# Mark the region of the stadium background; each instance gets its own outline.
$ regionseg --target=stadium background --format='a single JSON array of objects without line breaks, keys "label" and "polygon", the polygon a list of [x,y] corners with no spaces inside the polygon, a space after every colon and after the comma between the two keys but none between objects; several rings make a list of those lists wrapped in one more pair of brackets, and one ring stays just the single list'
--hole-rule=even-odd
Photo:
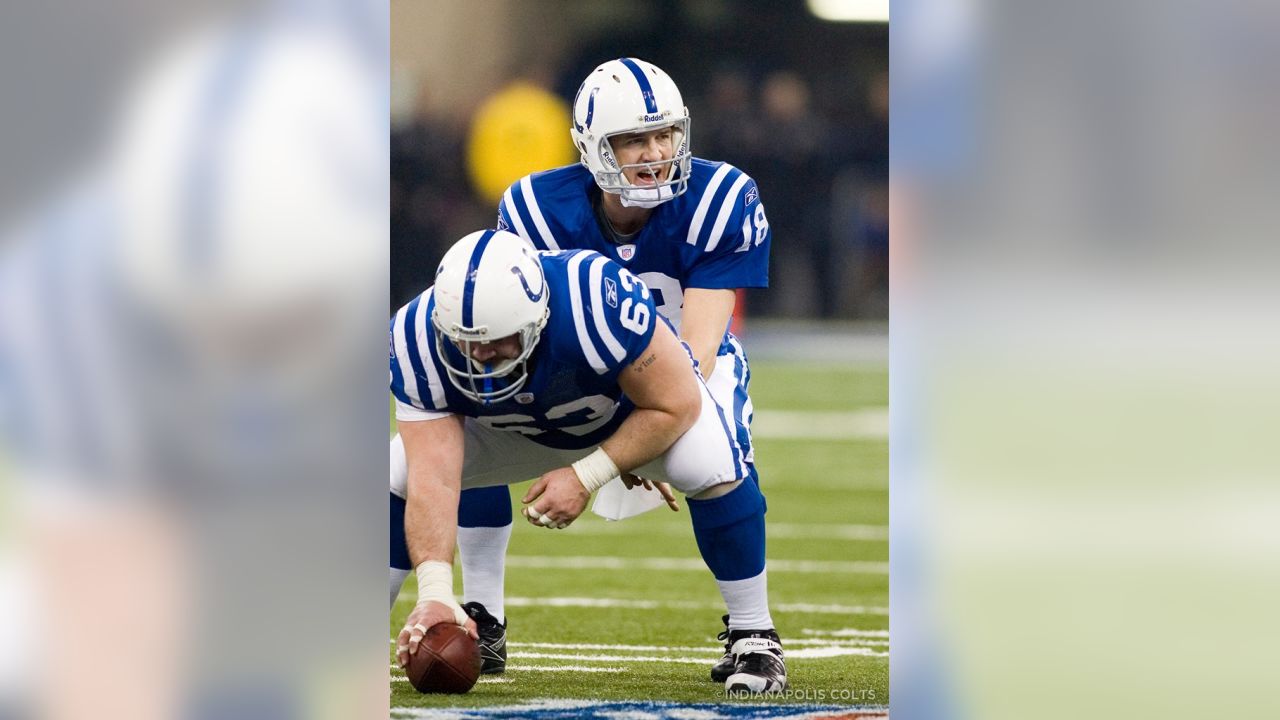
[{"label": "stadium background", "polygon": [[[500,192],[525,173],[576,162],[568,137],[568,106],[583,76],[604,59],[627,55],[649,59],[673,75],[690,109],[693,154],[735,164],[757,178],[773,231],[769,289],[741,294],[738,321],[753,363],[754,431],[763,486],[769,499],[771,599],[788,654],[794,694],[782,702],[855,705],[878,715],[888,704],[888,24],[821,20],[803,0],[777,2],[564,0],[443,2],[391,0],[391,310],[428,286],[439,258],[453,241],[474,229],[493,226]],[[547,711],[540,702],[651,700],[703,703],[723,702],[722,690],[703,677],[718,654],[719,596],[700,561],[685,514],[655,513],[613,525],[588,514],[563,535],[518,525],[511,541],[507,579],[511,661],[506,675],[485,679],[466,697],[417,696],[392,665],[393,716],[416,717],[422,706],[517,706],[516,716]],[[389,629],[394,636],[416,597],[411,579],[393,610]]]},{"label": "stadium background", "polygon": [[888,247],[888,24],[833,22],[814,17],[803,0],[772,2],[645,2],[570,0],[435,2],[395,0],[391,3],[392,77],[391,203],[392,306],[397,308],[429,283],[438,259],[453,241],[476,228],[493,225],[499,193],[525,173],[577,161],[568,138],[568,104],[584,76],[601,61],[626,54],[653,61],[675,79],[691,112],[691,143],[696,156],[733,163],[757,178],[774,233],[770,288],[746,298],[751,316],[886,320]]}]

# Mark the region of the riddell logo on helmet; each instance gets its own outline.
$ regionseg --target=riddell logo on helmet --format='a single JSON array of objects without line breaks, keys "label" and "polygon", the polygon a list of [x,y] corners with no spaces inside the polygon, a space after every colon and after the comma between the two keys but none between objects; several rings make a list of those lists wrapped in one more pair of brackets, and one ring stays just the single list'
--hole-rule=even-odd
[{"label": "riddell logo on helmet", "polygon": [[656,122],[665,119],[669,113],[669,112],[665,112],[654,114],[645,114],[640,117],[640,122]]}]

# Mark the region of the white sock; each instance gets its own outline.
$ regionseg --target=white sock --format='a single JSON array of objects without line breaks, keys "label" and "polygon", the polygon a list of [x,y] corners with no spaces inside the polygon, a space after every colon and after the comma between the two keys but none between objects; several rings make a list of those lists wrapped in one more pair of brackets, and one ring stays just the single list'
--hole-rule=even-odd
[{"label": "white sock", "polygon": [[748,579],[732,581],[717,581],[721,593],[729,613],[729,629],[749,629],[758,630],[775,628],[768,606],[767,587],[767,569],[756,576]]},{"label": "white sock", "polygon": [[390,606],[393,608],[402,586],[407,577],[411,574],[412,570],[403,570],[395,568],[390,568]]},{"label": "white sock", "polygon": [[505,621],[504,589],[505,557],[513,525],[509,524],[503,527],[458,527],[457,544],[460,557],[463,581],[463,602],[478,602],[501,623]]}]

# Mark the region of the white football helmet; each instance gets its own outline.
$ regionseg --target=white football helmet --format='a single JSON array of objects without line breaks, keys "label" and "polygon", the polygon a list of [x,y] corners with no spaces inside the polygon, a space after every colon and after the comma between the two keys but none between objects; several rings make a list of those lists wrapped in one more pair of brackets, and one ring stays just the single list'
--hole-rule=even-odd
[{"label": "white football helmet", "polygon": [[[686,191],[690,173],[691,155],[689,148],[689,115],[676,84],[663,70],[648,62],[633,58],[621,58],[600,64],[582,83],[574,100],[572,138],[581,155],[581,161],[593,174],[595,181],[603,191],[620,195],[625,206],[654,207]],[[609,142],[610,137],[624,133],[644,132],[668,127],[672,128],[674,156],[669,162],[631,164],[625,167],[659,171],[664,164],[670,167],[666,180],[655,187],[635,187],[627,180]]]},{"label": "white football helmet", "polygon": [[[444,256],[437,270],[434,288],[434,308],[430,317],[436,331],[437,350],[451,383],[468,398],[486,404],[505,400],[517,394],[528,380],[528,362],[549,316],[547,283],[535,249],[521,237],[505,231],[485,230],[472,233],[459,240]],[[517,358],[501,360],[496,364],[477,362],[472,357],[473,344],[502,340],[512,335],[519,335],[522,350]]]}]

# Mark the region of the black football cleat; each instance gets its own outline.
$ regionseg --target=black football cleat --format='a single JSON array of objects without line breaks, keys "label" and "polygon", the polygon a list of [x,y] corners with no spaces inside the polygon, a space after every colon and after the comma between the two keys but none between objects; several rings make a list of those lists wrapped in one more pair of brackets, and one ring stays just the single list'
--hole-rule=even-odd
[{"label": "black football cleat", "polygon": [[490,614],[482,604],[477,602],[462,604],[463,609],[476,624],[479,637],[478,643],[482,661],[481,674],[502,674],[505,670],[507,655],[506,645],[507,641],[506,623],[499,623],[494,616]]},{"label": "black football cleat", "polygon": [[717,639],[725,642],[725,652],[721,659],[714,664],[710,672],[711,681],[718,683],[723,683],[735,672],[736,662],[731,649],[731,644],[728,640],[729,634],[728,625],[729,615],[721,616],[726,629],[717,635]]},{"label": "black football cleat", "polygon": [[734,696],[781,693],[787,688],[787,675],[779,637],[774,629],[761,630],[731,630],[728,634],[728,641],[736,662],[733,673],[725,680],[726,693]]}]

